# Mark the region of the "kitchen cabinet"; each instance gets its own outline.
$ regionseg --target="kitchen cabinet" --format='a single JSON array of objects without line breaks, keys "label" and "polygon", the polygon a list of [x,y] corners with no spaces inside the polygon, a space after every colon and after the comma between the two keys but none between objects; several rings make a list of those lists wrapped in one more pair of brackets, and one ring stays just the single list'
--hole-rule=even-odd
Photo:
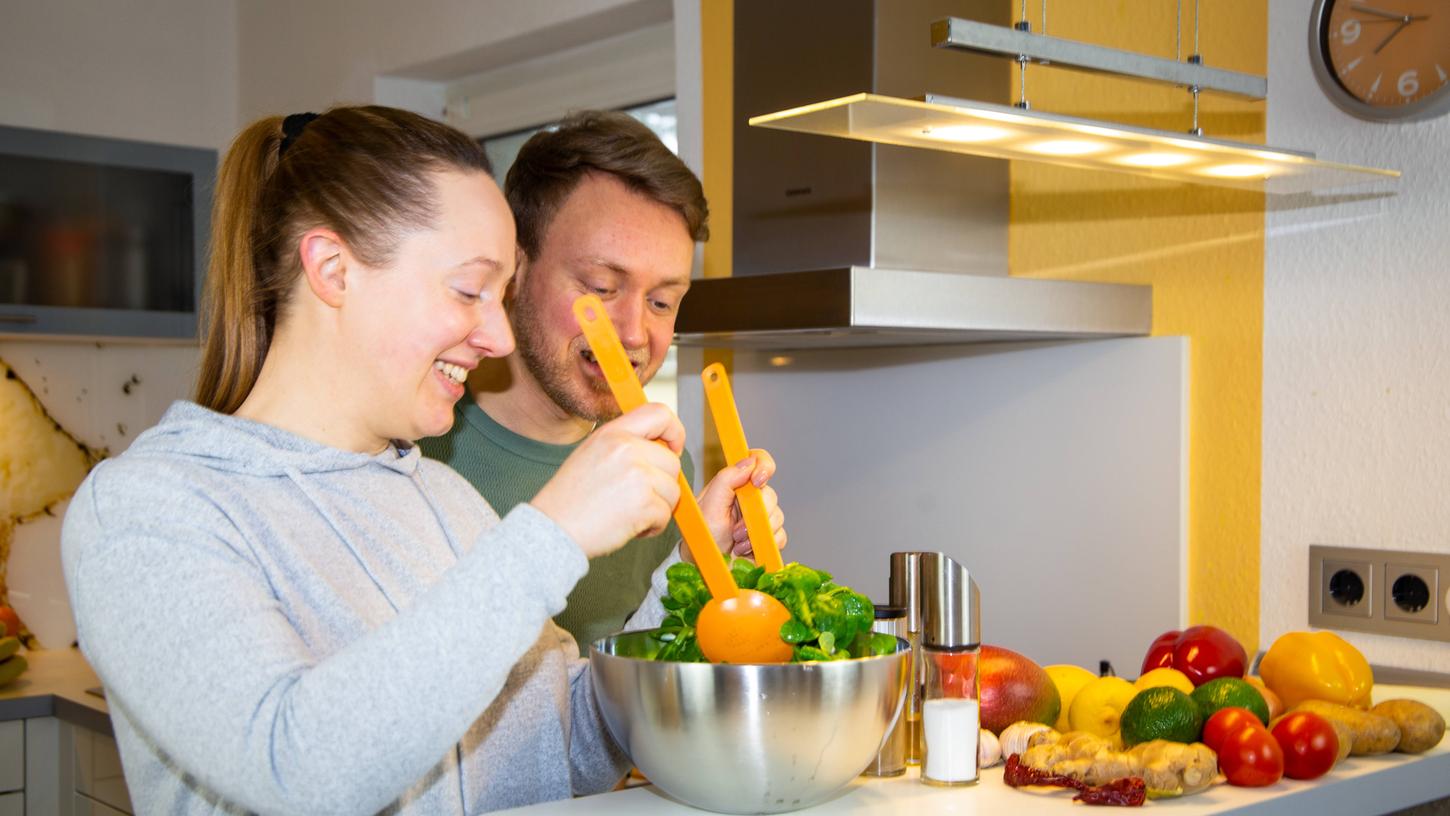
[{"label": "kitchen cabinet", "polygon": [[0,793],[4,793],[23,790],[24,785],[24,738],[23,723],[16,721],[0,723]]},{"label": "kitchen cabinet", "polygon": [[76,792],[73,804],[73,816],[125,816],[128,812],[113,808]]},{"label": "kitchen cabinet", "polygon": [[133,811],[122,773],[118,748],[110,731],[109,714],[103,699],[87,691],[100,683],[77,650],[65,649],[29,652],[30,670],[13,684],[0,690],[0,816],[43,816],[95,814],[129,814]]},{"label": "kitchen cabinet", "polygon": [[[53,814],[129,814],[133,812],[122,774],[118,750],[112,737],[53,717],[40,717],[3,723],[7,726],[23,726],[23,747],[13,753],[24,766],[23,789],[14,793],[23,806],[14,812],[28,816],[49,816]],[[6,815],[4,799],[0,799],[0,816]],[[16,746],[8,744],[4,749],[9,756]]]}]

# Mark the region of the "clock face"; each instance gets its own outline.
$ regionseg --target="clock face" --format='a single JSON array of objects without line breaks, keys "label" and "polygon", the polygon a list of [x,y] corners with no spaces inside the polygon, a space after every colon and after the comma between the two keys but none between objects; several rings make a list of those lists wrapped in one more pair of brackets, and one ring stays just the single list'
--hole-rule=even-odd
[{"label": "clock face", "polygon": [[1315,68],[1329,75],[1330,83],[1323,83],[1336,103],[1353,113],[1377,119],[1418,118],[1446,111],[1450,102],[1450,3],[1445,0],[1321,0]]}]

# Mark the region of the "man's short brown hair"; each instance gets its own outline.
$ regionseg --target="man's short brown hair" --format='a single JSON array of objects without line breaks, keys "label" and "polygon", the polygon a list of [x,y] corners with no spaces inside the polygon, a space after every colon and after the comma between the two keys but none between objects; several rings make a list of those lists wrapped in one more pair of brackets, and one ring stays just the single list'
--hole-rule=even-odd
[{"label": "man's short brown hair", "polygon": [[693,241],[708,239],[708,206],[699,179],[649,128],[627,114],[608,111],[585,111],[571,114],[557,128],[538,132],[523,145],[505,180],[505,194],[517,223],[518,243],[529,258],[537,257],[544,235],[555,213],[581,180],[592,171],[612,174],[629,188],[680,213]]}]

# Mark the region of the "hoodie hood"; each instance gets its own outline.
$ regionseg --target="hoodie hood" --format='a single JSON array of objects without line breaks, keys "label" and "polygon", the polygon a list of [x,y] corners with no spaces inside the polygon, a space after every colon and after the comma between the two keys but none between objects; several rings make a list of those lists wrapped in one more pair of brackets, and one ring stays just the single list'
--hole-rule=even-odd
[{"label": "hoodie hood", "polygon": [[395,442],[376,455],[338,449],[268,424],[216,412],[188,401],[177,401],[170,406],[159,423],[136,438],[127,452],[133,455],[156,455],[185,458],[213,470],[262,476],[282,476],[292,474],[317,474],[357,469],[376,464],[404,474],[413,474],[422,456],[415,445]]}]

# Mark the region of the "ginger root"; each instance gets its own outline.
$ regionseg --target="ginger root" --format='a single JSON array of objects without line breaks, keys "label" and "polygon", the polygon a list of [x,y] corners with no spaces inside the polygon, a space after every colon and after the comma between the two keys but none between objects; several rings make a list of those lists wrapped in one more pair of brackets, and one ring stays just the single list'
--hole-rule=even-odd
[{"label": "ginger root", "polygon": [[1128,750],[1117,750],[1111,741],[1083,732],[1072,732],[1061,735],[1045,732],[1033,735],[1021,762],[1031,768],[1078,779],[1090,785],[1101,785],[1124,777],[1141,777],[1146,784],[1149,798],[1164,798],[1196,793],[1210,787],[1218,772],[1216,754],[1203,743],[1187,744],[1158,740],[1140,744]]}]

